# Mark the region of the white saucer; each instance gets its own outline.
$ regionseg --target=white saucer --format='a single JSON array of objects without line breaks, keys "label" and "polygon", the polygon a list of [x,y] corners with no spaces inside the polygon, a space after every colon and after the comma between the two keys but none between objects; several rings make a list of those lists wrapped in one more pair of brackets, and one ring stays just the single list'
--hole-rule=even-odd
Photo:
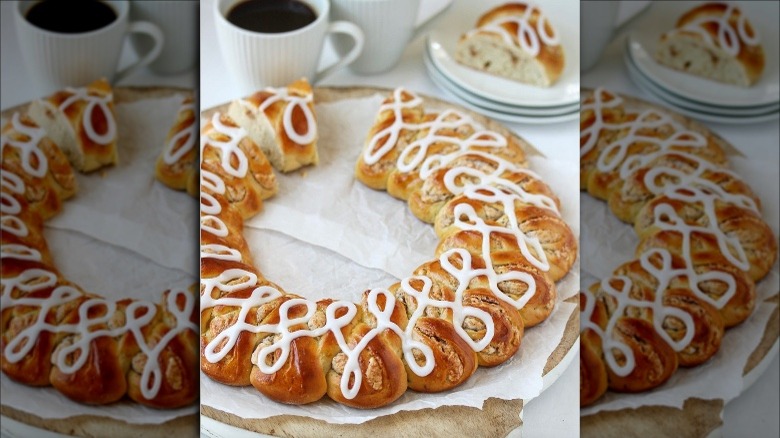
[{"label": "white saucer", "polygon": [[426,47],[423,54],[423,59],[428,70],[434,70],[433,74],[437,74],[440,85],[461,99],[479,107],[494,111],[523,116],[539,117],[543,116],[545,117],[558,116],[570,113],[579,109],[579,102],[564,106],[556,107],[526,107],[510,105],[493,101],[472,93],[452,81],[438,69],[431,59],[428,51]]},{"label": "white saucer", "polygon": [[713,115],[740,117],[763,116],[780,110],[780,103],[766,106],[738,108],[728,108],[717,106],[710,106],[701,104],[678,96],[668,91],[641,72],[631,57],[630,51],[627,48],[624,54],[624,62],[630,74],[635,81],[642,81],[648,90],[654,94],[677,107],[681,107],[688,110]]},{"label": "white saucer", "polygon": [[780,43],[778,43],[778,21],[780,17],[780,2],[744,2],[739,4],[759,33],[766,57],[765,71],[757,83],[747,88],[724,84],[673,70],[657,63],[652,56],[662,33],[672,29],[677,18],[700,2],[686,1],[656,3],[638,20],[629,36],[628,42],[632,57],[638,68],[643,74],[667,90],[677,95],[700,103],[725,107],[753,107],[774,104],[780,101]]},{"label": "white saucer", "polygon": [[780,119],[780,109],[765,114],[744,116],[736,115],[726,115],[702,112],[686,108],[675,104],[666,98],[658,92],[658,87],[653,84],[642,76],[636,69],[629,65],[628,68],[631,79],[644,91],[650,94],[663,104],[672,107],[675,111],[700,121],[727,124],[735,124],[742,125],[752,123],[760,123]]},{"label": "white saucer", "polygon": [[482,114],[494,119],[511,123],[530,124],[536,125],[558,123],[579,119],[579,111],[578,106],[575,106],[572,112],[554,116],[545,116],[523,115],[508,113],[485,108],[470,102],[460,97],[457,93],[463,93],[456,88],[453,88],[447,83],[442,74],[437,71],[433,66],[431,62],[427,61],[425,63],[430,77],[436,85],[440,87],[460,104],[474,111]]},{"label": "white saucer", "polygon": [[451,19],[447,26],[430,32],[427,44],[432,58],[438,70],[450,80],[469,92],[490,100],[512,106],[540,107],[567,106],[579,101],[579,8],[572,8],[568,2],[547,2],[542,5],[543,10],[559,34],[565,57],[564,71],[558,81],[549,88],[541,88],[523,84],[479,71],[460,65],[452,58],[461,35],[474,27],[478,17],[493,7],[505,2],[501,0],[490,0],[486,1],[459,1],[452,5],[452,9],[448,14]]}]

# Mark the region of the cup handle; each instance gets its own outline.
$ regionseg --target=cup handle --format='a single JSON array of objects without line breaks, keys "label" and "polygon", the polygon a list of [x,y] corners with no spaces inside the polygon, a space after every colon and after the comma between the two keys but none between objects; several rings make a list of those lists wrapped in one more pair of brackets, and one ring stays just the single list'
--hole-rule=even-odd
[{"label": "cup handle", "polygon": [[139,60],[118,72],[115,76],[115,82],[119,82],[152,62],[159,56],[162,51],[164,40],[164,35],[158,26],[148,21],[137,21],[129,24],[128,33],[137,33],[146,34],[154,40],[154,46],[145,54],[141,56]]},{"label": "cup handle", "polygon": [[[431,24],[446,11],[449,10],[450,6],[455,2],[449,1],[443,6],[438,10],[424,19],[419,21],[415,24],[415,28],[413,33],[409,41],[412,41],[417,38],[420,34],[424,33],[423,31],[429,29]],[[418,13],[420,12],[418,9]]]},{"label": "cup handle", "polygon": [[329,24],[327,33],[341,33],[351,36],[354,41],[354,45],[349,53],[329,66],[317,72],[314,79],[314,83],[321,81],[325,77],[329,75],[339,68],[349,65],[361,54],[364,44],[364,35],[361,29],[356,25],[350,22],[344,21],[337,21]]}]

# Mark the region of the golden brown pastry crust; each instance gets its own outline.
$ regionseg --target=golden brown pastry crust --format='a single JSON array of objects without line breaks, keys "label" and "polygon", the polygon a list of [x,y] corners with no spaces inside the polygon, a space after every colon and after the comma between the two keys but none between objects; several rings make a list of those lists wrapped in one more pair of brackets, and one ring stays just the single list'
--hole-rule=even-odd
[{"label": "golden brown pastry crust", "polygon": [[[202,214],[209,209],[211,228],[217,230],[219,221],[229,230],[226,237],[205,233],[203,242],[224,244],[233,261],[204,258],[201,265],[203,311],[201,317],[202,368],[209,377],[233,385],[247,385],[247,367],[251,364],[248,380],[256,389],[277,402],[298,404],[314,402],[324,396],[347,406],[364,409],[384,406],[398,399],[408,389],[426,392],[438,392],[452,389],[466,381],[479,366],[496,366],[511,358],[520,348],[526,320],[536,325],[548,316],[556,301],[555,285],[544,270],[530,262],[516,246],[490,252],[490,267],[477,246],[481,231],[460,246],[440,247],[438,258],[419,265],[410,277],[387,288],[365,291],[359,304],[322,300],[314,303],[285,292],[276,287],[264,287],[261,274],[246,261],[251,255],[244,253],[238,209],[243,200],[226,200],[223,191],[211,191],[218,203],[201,204]],[[431,171],[429,157],[463,152],[462,157],[448,161],[450,169],[496,173],[506,179],[496,183],[510,192],[520,186],[541,196],[557,212],[558,201],[547,186],[518,166],[526,164],[520,139],[500,142],[495,133],[486,133],[465,115],[452,112],[425,114],[419,97],[400,88],[384,101],[356,167],[356,177],[370,187],[393,190],[396,197],[414,196],[430,173],[440,180],[445,176]],[[230,350],[218,355],[215,349],[227,345],[228,336],[217,337],[231,329]],[[223,177],[227,169],[213,165],[207,172]],[[462,184],[474,184],[470,177],[455,177]],[[427,141],[431,134],[441,134],[438,141]],[[247,317],[240,321],[235,318],[242,309]],[[472,141],[472,146],[464,151],[464,141]],[[264,316],[261,321],[257,316],[257,305]],[[536,289],[533,298],[529,293],[532,283]],[[241,301],[229,301],[240,296]]]},{"label": "golden brown pastry crust", "polygon": [[172,189],[179,190],[187,190],[189,186],[197,183],[198,166],[197,131],[195,104],[193,96],[187,96],[183,100],[165,140],[163,150],[156,162],[155,169],[155,177]]},{"label": "golden brown pastry crust", "polygon": [[[398,117],[400,114],[400,121],[406,124],[419,124],[423,117],[423,109],[420,105],[412,104],[415,96],[409,92],[403,91],[398,96],[392,95],[383,100],[382,106],[390,105],[396,102],[409,104],[396,113],[390,109],[380,110],[376,117],[374,122],[366,137],[366,148],[370,148],[370,153],[379,155],[378,160],[372,163],[367,162],[364,153],[359,156],[355,169],[355,175],[358,180],[367,186],[379,190],[386,190],[390,173],[396,168],[396,163],[400,154],[415,138],[417,131],[412,129],[401,129],[396,136],[389,129],[399,121]],[[376,142],[372,144],[372,140],[379,134],[385,132],[385,134],[378,137]],[[380,150],[385,148],[389,149],[385,153],[377,154]]]},{"label": "golden brown pastry crust", "polygon": [[[528,25],[527,29],[538,42],[538,52],[534,54],[530,53],[526,56],[532,57],[537,65],[543,72],[542,77],[534,81],[528,80],[521,80],[510,75],[510,78],[537,85],[548,86],[556,82],[562,73],[565,65],[565,58],[562,46],[558,43],[551,44],[539,34],[540,25],[544,28],[545,35],[558,35],[547,18],[543,16],[538,7],[523,2],[516,2],[500,5],[484,13],[477,21],[474,30],[461,36],[459,46],[465,46],[471,40],[480,39],[497,47],[504,47],[512,53],[510,57],[513,65],[507,68],[518,68],[519,57],[513,51],[518,50],[523,51],[519,36],[519,23],[507,19],[517,19],[523,17]],[[469,61],[469,55],[475,58],[474,47],[470,47],[469,50],[459,50],[457,58],[459,62],[474,67],[478,67],[473,61]],[[486,27],[495,23],[509,35],[512,44],[507,43],[502,35]],[[490,72],[495,71],[483,65],[481,69]],[[531,14],[527,13],[528,8],[532,8]]]},{"label": "golden brown pastry crust", "polygon": [[[677,21],[675,25],[676,32],[663,34],[660,39],[662,44],[669,39],[681,36],[701,43],[705,43],[705,38],[697,32],[685,29],[685,25],[694,24],[698,19],[709,18],[720,18],[732,8],[726,21],[734,31],[733,35],[737,37],[738,51],[734,58],[744,70],[745,78],[745,83],[739,85],[751,85],[759,79],[765,67],[765,56],[763,46],[759,44],[750,44],[740,36],[740,21],[744,19],[744,29],[749,39],[754,37],[758,34],[748,19],[743,17],[743,13],[738,6],[731,5],[719,2],[711,2],[701,4],[684,13]],[[712,20],[701,24],[697,27],[707,34],[714,44],[710,45],[713,53],[711,56],[715,57],[715,50],[722,48],[719,39],[720,25]],[[718,54],[727,52],[719,50]],[[709,76],[712,80],[716,78]]]},{"label": "golden brown pastry crust", "polygon": [[302,78],[290,84],[285,88],[267,88],[232,103],[227,113],[247,132],[249,137],[260,147],[276,169],[281,172],[290,172],[308,165],[316,165],[318,161],[317,141],[318,134],[312,87],[306,79]]},{"label": "golden brown pastry crust", "polygon": [[[610,389],[617,391],[643,391],[665,383],[678,366],[690,367],[704,363],[718,352],[725,329],[743,323],[756,304],[755,281],[764,276],[776,259],[776,240],[769,226],[760,218],[760,201],[738,176],[726,168],[723,141],[693,123],[660,108],[598,89],[585,95],[581,116],[581,184],[590,194],[607,201],[617,217],[633,224],[640,240],[633,260],[618,267],[612,275],[583,294],[587,308],[582,308],[583,361],[583,405],[594,403],[603,393],[602,370],[606,368]],[[618,349],[622,344],[633,358]]]},{"label": "golden brown pastry crust", "polygon": [[69,88],[57,92],[40,101],[34,101],[30,108],[29,115],[48,132],[52,138],[64,151],[77,169],[84,172],[90,172],[105,166],[116,164],[118,160],[118,132],[113,100],[113,91],[107,80],[103,78],[97,80],[82,88]]},{"label": "golden brown pastry crust", "polygon": [[[59,212],[64,201],[75,194],[76,188],[73,170],[58,146],[28,117],[15,114],[3,131],[0,240],[2,244],[2,335],[0,345],[0,362],[4,373],[13,380],[31,386],[51,386],[74,401],[89,404],[108,404],[128,397],[144,405],[160,408],[175,408],[193,403],[197,397],[197,353],[187,345],[194,341],[195,319],[195,292],[177,291],[164,293],[162,305],[131,299],[112,301],[85,292],[61,276],[55,267],[43,234],[43,221]],[[84,105],[72,103],[71,117],[84,110]],[[99,83],[88,88],[90,93],[111,92],[101,88]],[[147,366],[145,359],[158,361]],[[101,128],[96,120],[94,128]]]},{"label": "golden brown pastry crust", "polygon": [[[246,133],[235,121],[225,114],[220,114],[205,123],[201,130],[201,168],[215,174],[219,173],[227,191],[223,195],[234,206],[244,219],[254,216],[262,210],[262,201],[275,195],[278,189],[278,185],[270,164],[260,147],[249,138]],[[234,141],[229,134],[224,132],[214,124],[215,119],[230,130],[236,129],[240,130],[237,147],[246,158],[247,173],[251,178],[240,177],[221,171],[227,165],[237,167],[242,163],[238,162],[235,153],[228,156],[228,152],[217,146],[217,142],[229,142]]]},{"label": "golden brown pastry crust", "polygon": [[[587,406],[596,401],[607,391],[608,385],[607,367],[603,359],[603,348],[601,338],[594,330],[587,328],[581,331],[580,370],[580,406]],[[591,315],[591,321],[599,326],[603,330],[607,322],[606,312],[602,301],[593,299],[593,294],[599,285],[594,285],[590,287],[591,295],[580,292],[580,308],[585,309],[588,305],[588,300],[592,300],[594,309]]]},{"label": "golden brown pastry crust", "polygon": [[[44,220],[52,217],[61,211],[62,201],[70,198],[76,193],[77,187],[75,175],[66,157],[52,140],[45,135],[45,131],[36,124],[29,116],[15,113],[2,129],[2,171],[10,173],[23,180],[25,190],[23,197],[28,204],[24,211],[31,215],[38,214]],[[27,153],[21,148],[12,145],[18,143],[31,143],[37,140],[37,144],[31,144],[24,149],[39,150],[42,154]],[[30,166],[34,172],[29,171]]]}]

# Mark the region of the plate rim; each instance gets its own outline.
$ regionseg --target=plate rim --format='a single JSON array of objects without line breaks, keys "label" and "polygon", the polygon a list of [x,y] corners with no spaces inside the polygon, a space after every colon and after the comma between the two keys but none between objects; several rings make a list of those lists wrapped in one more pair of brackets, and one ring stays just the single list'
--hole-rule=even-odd
[{"label": "plate rim", "polygon": [[[480,96],[470,92],[451,80],[439,70],[430,58],[430,55],[425,47],[423,55],[423,60],[429,75],[436,74],[443,84],[437,83],[440,87],[445,88],[450,91],[457,90],[457,92],[451,93],[461,100],[468,102],[475,106],[489,110],[510,114],[515,114],[520,116],[537,117],[548,117],[561,116],[569,113],[573,110],[579,110],[579,100],[567,106],[544,108],[544,107],[536,109],[531,107],[512,106],[485,99]],[[552,108],[556,108],[555,112],[548,113]]]},{"label": "plate rim", "polygon": [[764,110],[760,112],[752,111],[749,113],[741,113],[741,109],[733,108],[732,112],[728,112],[720,107],[706,107],[695,102],[691,102],[672,93],[665,89],[643,73],[636,65],[631,57],[629,52],[625,52],[624,61],[629,72],[629,76],[636,81],[640,80],[649,88],[648,92],[675,107],[709,116],[733,117],[742,120],[749,119],[755,117],[767,116],[780,110],[780,103],[772,105],[766,108],[757,107],[755,108],[745,108],[745,110]]},{"label": "plate rim", "polygon": [[716,123],[734,125],[761,123],[770,122],[780,118],[780,109],[774,112],[759,116],[747,116],[743,117],[702,113],[676,105],[659,95],[652,92],[649,86],[636,78],[629,72],[629,75],[634,83],[643,91],[658,99],[662,104],[670,107],[681,114],[702,122]]},{"label": "plate rim", "polygon": [[[532,107],[548,107],[568,105],[578,100],[578,95],[573,95],[568,99],[551,99],[531,101],[506,98],[506,95],[487,92],[456,74],[457,70],[453,71],[441,62],[433,47],[434,43],[440,47],[447,59],[447,63],[452,63],[456,67],[465,69],[478,75],[485,75],[485,79],[501,79],[509,82],[519,87],[527,87],[539,90],[543,93],[548,92],[547,89],[524,84],[466,67],[458,64],[447,49],[449,38],[443,38],[442,30],[433,30],[427,34],[425,45],[431,49],[431,55],[437,66],[445,75],[453,77],[461,87],[467,89],[473,93],[490,99],[494,101],[512,105],[516,105]],[[563,86],[580,85],[579,72],[579,44],[574,49],[572,44],[568,44],[571,52],[566,54],[566,64],[564,68],[564,74],[568,73],[572,80],[576,77],[576,81]],[[484,9],[488,6],[480,3],[474,8]],[[517,93],[522,95],[527,99],[522,90]]]}]

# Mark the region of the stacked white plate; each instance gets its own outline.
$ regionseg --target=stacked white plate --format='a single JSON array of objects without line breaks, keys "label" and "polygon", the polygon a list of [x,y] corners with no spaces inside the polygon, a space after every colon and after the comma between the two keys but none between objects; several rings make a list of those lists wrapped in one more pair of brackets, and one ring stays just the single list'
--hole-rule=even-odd
[{"label": "stacked white plate", "polygon": [[501,4],[502,0],[460,1],[453,4],[448,16],[451,21],[447,25],[428,34],[424,55],[425,66],[433,82],[464,106],[497,120],[513,123],[536,124],[557,123],[579,119],[579,9],[567,7],[567,2],[549,2],[542,5],[544,12],[558,32],[565,56],[565,67],[559,80],[549,88],[533,87],[486,73],[458,64],[453,58],[460,35],[475,26],[476,18],[496,5]]},{"label": "stacked white plate", "polygon": [[[631,78],[642,89],[664,103],[693,118],[708,122],[735,124],[766,122],[780,118],[780,60],[777,23],[780,18],[780,2],[742,2],[740,6],[759,32],[766,59],[765,70],[757,83],[750,87],[741,87],[717,82],[674,70],[657,63],[652,55],[662,33],[672,28],[676,19],[700,2],[665,2],[655,4],[639,19],[627,40],[624,55],[624,60]],[[663,28],[659,23],[669,23]]]}]

